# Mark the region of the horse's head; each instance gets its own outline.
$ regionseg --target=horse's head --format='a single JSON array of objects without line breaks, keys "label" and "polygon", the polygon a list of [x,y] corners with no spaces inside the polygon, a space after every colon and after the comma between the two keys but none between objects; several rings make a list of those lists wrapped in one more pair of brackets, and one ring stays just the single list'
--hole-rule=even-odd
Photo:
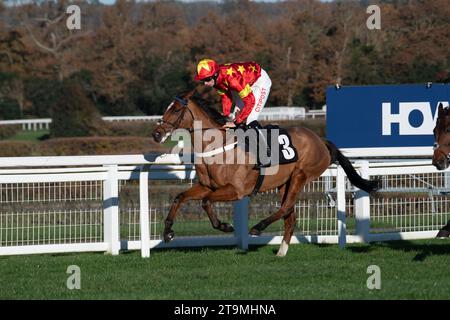
[{"label": "horse's head", "polygon": [[444,108],[441,102],[438,108],[438,118],[435,127],[433,131],[435,140],[433,157],[432,164],[439,170],[443,170],[449,167],[450,161],[450,116],[449,107]]},{"label": "horse's head", "polygon": [[193,91],[181,96],[176,96],[167,108],[163,115],[162,119],[158,121],[152,135],[156,143],[164,143],[174,130],[183,128],[187,129],[192,127],[194,119],[193,113],[189,108],[190,101],[189,98],[193,95]]}]

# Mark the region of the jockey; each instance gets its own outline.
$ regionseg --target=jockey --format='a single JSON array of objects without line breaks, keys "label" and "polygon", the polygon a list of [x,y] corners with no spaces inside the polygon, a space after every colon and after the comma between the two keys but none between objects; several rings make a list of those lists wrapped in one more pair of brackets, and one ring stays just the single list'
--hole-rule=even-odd
[{"label": "jockey", "polygon": [[[256,129],[269,151],[269,145],[260,129],[263,127],[256,121],[268,98],[271,85],[271,81],[267,73],[256,62],[231,63],[220,65],[213,60],[209,59],[203,59],[198,63],[196,80],[202,81],[205,85],[216,88],[218,93],[222,98],[222,110],[224,116],[234,118],[234,123],[230,121],[223,126],[230,128],[242,124],[248,125]],[[240,112],[236,116],[230,112],[233,105],[233,95],[237,98],[236,104],[241,106]],[[258,167],[266,167],[270,166],[270,162],[264,164],[258,163]],[[237,97],[233,93],[237,93]]]}]

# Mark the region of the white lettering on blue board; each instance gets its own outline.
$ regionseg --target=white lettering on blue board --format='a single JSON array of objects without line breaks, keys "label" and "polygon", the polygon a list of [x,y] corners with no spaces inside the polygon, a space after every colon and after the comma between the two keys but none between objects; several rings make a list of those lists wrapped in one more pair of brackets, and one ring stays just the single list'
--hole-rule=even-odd
[{"label": "white lettering on blue board", "polygon": [[[438,112],[438,107],[433,116],[431,105],[429,102],[399,102],[399,113],[397,114],[391,112],[391,102],[384,102],[382,105],[382,135],[391,135],[391,128],[392,124],[397,123],[399,124],[399,135],[432,135],[437,118]],[[412,125],[410,122],[410,113],[413,111],[417,111],[422,114],[423,120],[421,124],[417,126]],[[441,102],[444,107],[449,107],[449,101],[442,101],[437,104],[438,106]]]}]

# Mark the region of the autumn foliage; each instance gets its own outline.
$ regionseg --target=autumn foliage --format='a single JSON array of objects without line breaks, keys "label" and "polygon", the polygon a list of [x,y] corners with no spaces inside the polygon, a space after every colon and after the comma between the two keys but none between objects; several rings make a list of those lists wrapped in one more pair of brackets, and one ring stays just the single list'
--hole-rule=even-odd
[{"label": "autumn foliage", "polygon": [[[376,2],[381,9],[381,30],[369,30],[366,26],[368,1],[345,1],[323,2],[312,0],[303,0],[268,3],[245,1],[199,2],[184,3],[173,1],[139,2],[119,0],[112,6],[102,5],[95,1],[78,1],[82,14],[82,30],[68,30],[65,26],[67,1],[35,1],[31,4],[15,5],[16,1],[6,1],[6,5],[0,7],[0,108],[1,118],[55,116],[54,111],[73,107],[74,101],[80,101],[104,115],[161,114],[175,94],[197,85],[193,80],[196,63],[207,56],[221,63],[254,60],[267,70],[273,82],[269,105],[299,105],[314,108],[324,105],[326,86],[340,83],[344,85],[448,82],[450,71],[450,6],[447,0],[390,0]],[[76,81],[78,87],[60,96],[61,84],[68,79]],[[198,91],[206,98],[216,99],[215,94],[199,85]],[[87,132],[95,132],[94,128],[88,128]],[[87,115],[96,114],[92,109]]]}]

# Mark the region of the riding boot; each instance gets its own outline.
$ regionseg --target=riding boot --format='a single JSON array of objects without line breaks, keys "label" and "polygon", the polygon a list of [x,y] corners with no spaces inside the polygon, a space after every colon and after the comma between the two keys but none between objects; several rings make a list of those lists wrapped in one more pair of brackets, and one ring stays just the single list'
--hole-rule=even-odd
[{"label": "riding boot", "polygon": [[[256,140],[260,143],[258,143],[257,154],[257,163],[256,168],[266,168],[271,166],[270,158],[271,154],[270,146],[265,136],[262,131],[262,127],[256,120],[249,123],[249,126],[255,129],[258,135],[258,139]],[[268,157],[267,163],[262,163],[261,160],[259,156],[259,147],[263,148],[264,149],[268,151],[266,151],[267,159]]]}]

